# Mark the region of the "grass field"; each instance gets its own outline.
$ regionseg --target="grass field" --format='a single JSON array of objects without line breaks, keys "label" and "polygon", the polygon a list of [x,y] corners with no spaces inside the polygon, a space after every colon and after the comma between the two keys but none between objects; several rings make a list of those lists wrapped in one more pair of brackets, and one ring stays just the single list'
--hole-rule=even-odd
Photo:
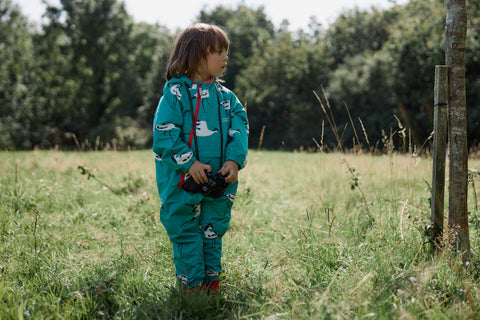
[{"label": "grass field", "polygon": [[[224,239],[224,254],[221,297],[214,299],[183,294],[176,284],[169,240],[159,220],[160,201],[156,190],[153,155],[150,151],[71,153],[52,151],[0,153],[0,319],[414,319],[468,319],[480,317],[480,273],[477,267],[480,254],[480,214],[475,203],[477,176],[469,186],[470,229],[473,267],[466,271],[449,252],[433,260],[430,246],[423,230],[429,222],[430,209],[431,159],[409,155],[390,155],[380,156],[313,153],[250,152],[248,166],[240,173],[240,186],[233,212],[231,226]],[[480,162],[471,160],[468,167],[480,169]]]}]

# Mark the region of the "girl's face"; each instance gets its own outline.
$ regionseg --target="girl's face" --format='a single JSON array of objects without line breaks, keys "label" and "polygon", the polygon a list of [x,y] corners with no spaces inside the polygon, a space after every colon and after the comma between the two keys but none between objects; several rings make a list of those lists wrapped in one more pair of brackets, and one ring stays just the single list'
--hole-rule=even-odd
[{"label": "girl's face", "polygon": [[192,80],[196,82],[199,81],[207,81],[214,77],[220,77],[226,68],[227,64],[228,57],[226,49],[221,49],[215,51],[208,54],[206,58],[199,66],[196,72],[192,76]]}]

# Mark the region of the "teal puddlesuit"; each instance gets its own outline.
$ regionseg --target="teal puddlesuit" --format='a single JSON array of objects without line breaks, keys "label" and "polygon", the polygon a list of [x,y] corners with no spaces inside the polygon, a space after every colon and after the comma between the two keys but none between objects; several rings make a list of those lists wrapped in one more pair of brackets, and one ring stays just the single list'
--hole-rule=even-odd
[{"label": "teal puddlesuit", "polygon": [[[189,177],[188,170],[196,159],[211,166],[213,173],[217,172],[226,160],[234,160],[241,169],[245,166],[248,148],[248,122],[245,109],[233,93],[212,79],[212,81],[193,83],[186,75],[170,79],[165,85],[164,90],[155,114],[153,130],[153,149],[155,156],[157,185],[162,204],[159,216],[172,242],[177,278],[187,287],[195,287],[204,282],[217,280],[221,271],[222,237],[227,230],[231,215],[231,211],[237,188],[237,183],[230,184],[222,197],[218,199],[204,196],[200,193],[189,193],[181,188],[181,182]],[[190,139],[192,129],[196,131],[196,139]],[[198,119],[192,128],[195,117]],[[197,102],[199,112],[196,114]]]}]

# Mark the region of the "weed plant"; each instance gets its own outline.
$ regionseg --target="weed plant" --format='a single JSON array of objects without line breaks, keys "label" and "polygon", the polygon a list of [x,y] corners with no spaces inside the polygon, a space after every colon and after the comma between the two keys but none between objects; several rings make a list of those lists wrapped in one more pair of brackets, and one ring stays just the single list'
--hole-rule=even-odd
[{"label": "weed plant", "polygon": [[[477,175],[470,175],[469,203],[472,256],[471,266],[466,267],[446,250],[434,259],[424,229],[429,222],[430,204],[431,159],[391,153],[383,156],[313,153],[295,153],[250,151],[248,166],[240,172],[240,183],[229,231],[225,236],[221,295],[216,298],[184,294],[175,281],[171,247],[158,215],[160,204],[155,183],[153,155],[149,151],[70,153],[55,151],[0,153],[0,319],[390,319],[471,319],[480,317],[480,288],[478,267],[480,218],[476,197]],[[472,160],[469,165],[476,173],[480,162]]]}]

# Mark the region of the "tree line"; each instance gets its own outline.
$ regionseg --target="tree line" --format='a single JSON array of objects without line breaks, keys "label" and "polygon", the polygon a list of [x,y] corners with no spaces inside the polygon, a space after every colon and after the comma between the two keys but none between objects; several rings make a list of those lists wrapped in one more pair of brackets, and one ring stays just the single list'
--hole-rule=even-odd
[{"label": "tree line", "polygon": [[[445,63],[444,55],[446,7],[443,0],[410,0],[409,4],[383,9],[353,9],[343,12],[329,26],[323,26],[312,16],[308,29],[291,31],[286,20],[276,28],[261,7],[253,8],[240,4],[235,8],[220,6],[199,12],[196,21],[220,25],[227,33],[231,41],[228,70],[222,79],[246,106],[250,122],[250,146],[274,149],[320,148],[327,149],[361,147],[373,150],[394,146],[403,150],[428,143],[432,131],[434,66]],[[170,30],[161,24],[136,23],[127,11],[123,2],[116,0],[61,0],[58,6],[48,5],[39,26],[29,21],[12,0],[0,0],[0,150],[41,148],[84,149],[99,149],[117,147],[150,148],[153,115],[165,83],[164,74],[174,39],[179,30]],[[470,146],[478,146],[480,134],[480,2],[470,1],[469,8],[466,61],[467,117]]]}]

